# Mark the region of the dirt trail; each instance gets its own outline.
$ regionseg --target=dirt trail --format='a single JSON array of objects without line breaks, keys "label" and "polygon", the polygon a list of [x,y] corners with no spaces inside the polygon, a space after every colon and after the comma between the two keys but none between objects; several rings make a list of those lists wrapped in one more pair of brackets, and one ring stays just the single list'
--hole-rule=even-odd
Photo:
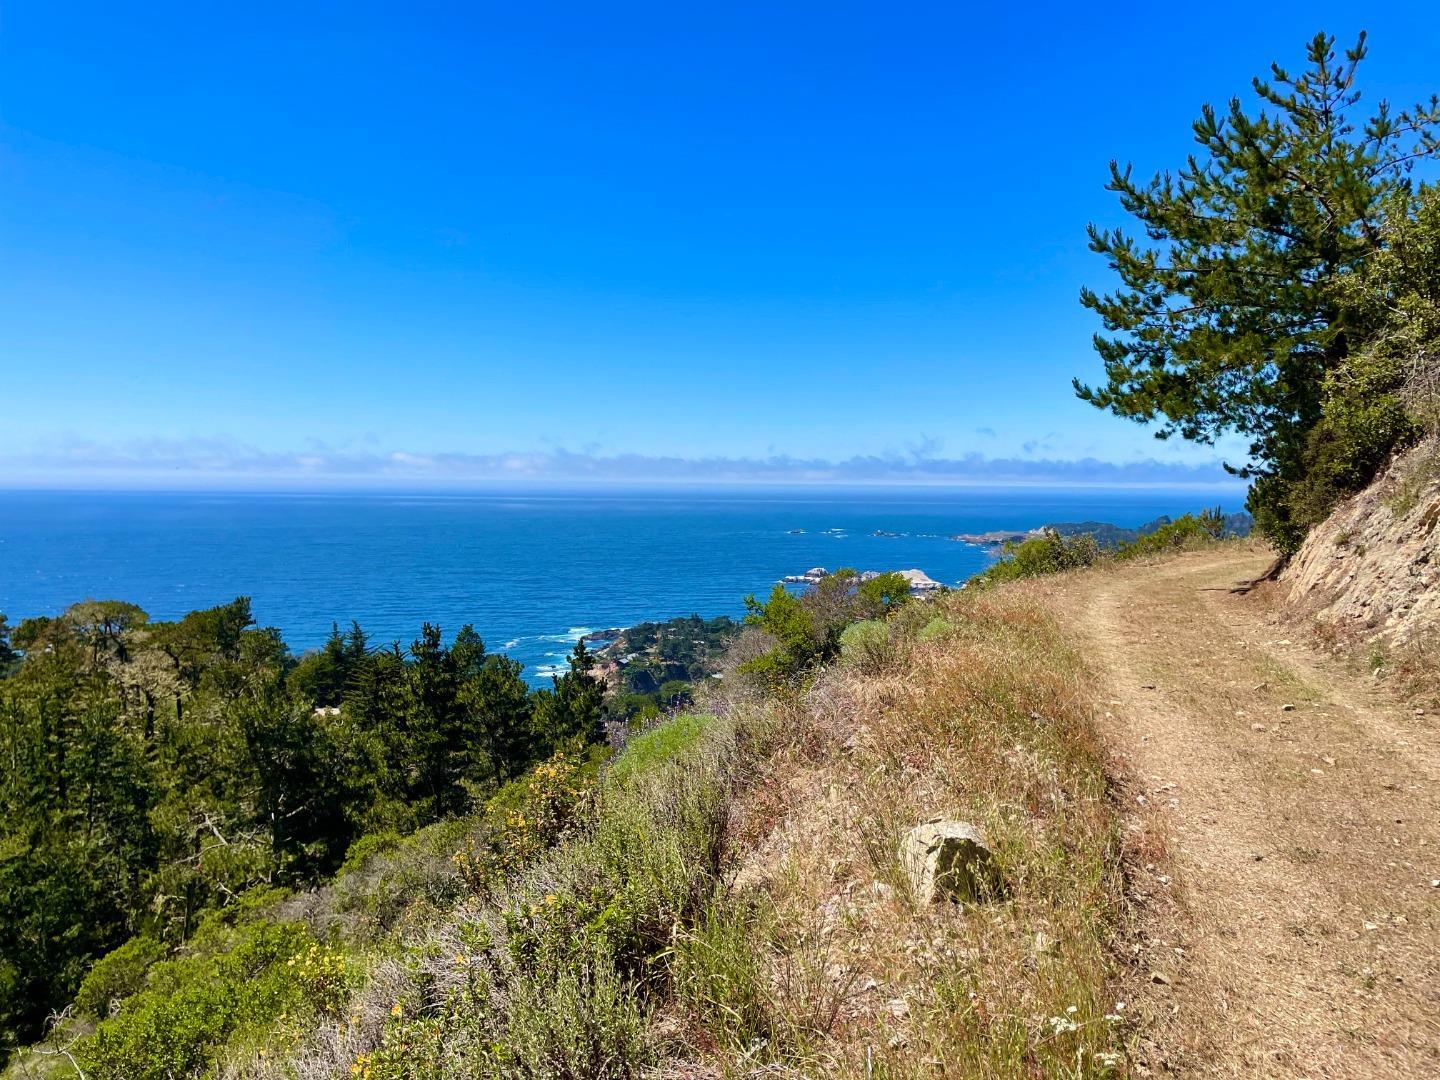
[{"label": "dirt trail", "polygon": [[1273,619],[1261,598],[1233,595],[1230,586],[1263,570],[1268,557],[1252,550],[1228,549],[1072,578],[1057,597],[1075,633],[1109,683],[1105,722],[1122,770],[1133,780],[1134,821],[1165,839],[1134,883],[1155,935],[1143,948],[1143,971],[1172,1018],[1149,1068],[1193,1075],[1313,1077],[1440,1077],[1440,754],[1440,716],[1415,714],[1368,677],[1357,676],[1303,644],[1302,633]]}]

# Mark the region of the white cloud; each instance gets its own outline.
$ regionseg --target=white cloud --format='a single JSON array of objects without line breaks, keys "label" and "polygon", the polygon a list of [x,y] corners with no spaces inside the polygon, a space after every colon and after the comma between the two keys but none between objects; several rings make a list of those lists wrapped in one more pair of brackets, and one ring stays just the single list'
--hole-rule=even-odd
[{"label": "white cloud", "polygon": [[451,487],[530,484],[810,485],[1066,484],[1081,485],[1233,485],[1218,461],[1190,464],[1143,459],[1114,463],[1093,458],[988,457],[974,452],[957,457],[937,457],[938,442],[925,438],[908,451],[831,460],[776,454],[760,457],[691,457],[554,450],[489,454],[335,449],[312,445],[301,451],[266,451],[228,438],[148,440],[113,445],[73,438],[22,452],[0,452],[0,485],[199,486],[207,485],[311,486],[405,485]]}]

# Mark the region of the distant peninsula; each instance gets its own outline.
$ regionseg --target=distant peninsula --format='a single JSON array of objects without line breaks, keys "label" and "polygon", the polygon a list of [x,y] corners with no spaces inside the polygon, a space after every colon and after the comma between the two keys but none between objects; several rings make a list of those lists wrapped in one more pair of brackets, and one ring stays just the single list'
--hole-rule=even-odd
[{"label": "distant peninsula", "polygon": [[[962,533],[951,535],[950,540],[989,548],[1002,548],[1009,543],[1018,543],[1051,532],[1064,536],[1091,535],[1102,549],[1112,549],[1146,536],[1173,522],[1169,515],[1163,515],[1132,529],[1105,522],[1093,521],[1048,523],[1032,530],[993,530],[977,533]],[[1252,516],[1244,511],[1224,515],[1224,536],[1238,538],[1248,537],[1253,527]]]}]

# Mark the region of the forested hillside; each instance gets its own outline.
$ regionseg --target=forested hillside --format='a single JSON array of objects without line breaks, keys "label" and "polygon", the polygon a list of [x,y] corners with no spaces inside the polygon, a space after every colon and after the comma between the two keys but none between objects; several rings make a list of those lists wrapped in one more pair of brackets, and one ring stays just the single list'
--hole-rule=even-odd
[{"label": "forested hillside", "polygon": [[[0,621],[0,823],[0,1048],[35,1039],[48,1015],[69,1005],[95,960],[125,942],[130,957],[161,957],[188,942],[209,911],[235,904],[255,887],[304,888],[332,875],[357,842],[397,836],[466,810],[536,763],[561,751],[577,754],[598,737],[603,686],[588,674],[589,657],[577,646],[570,671],[545,690],[529,691],[514,660],[490,652],[468,626],[446,644],[439,628],[427,625],[409,648],[369,643],[358,626],[334,634],[323,650],[296,660],[275,631],[254,626],[247,599],[170,622],[151,622],[137,606],[118,602],[85,602],[54,618],[24,620],[9,634]],[[91,1006],[103,1016],[108,1002],[91,994]]]}]

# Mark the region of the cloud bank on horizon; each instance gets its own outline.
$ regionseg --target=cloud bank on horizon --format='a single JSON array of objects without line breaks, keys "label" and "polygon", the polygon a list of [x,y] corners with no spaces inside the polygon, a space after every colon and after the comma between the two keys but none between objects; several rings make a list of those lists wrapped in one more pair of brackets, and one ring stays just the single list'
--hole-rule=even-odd
[{"label": "cloud bank on horizon", "polygon": [[106,443],[72,439],[40,451],[0,454],[0,482],[29,487],[128,486],[156,487],[239,486],[285,487],[426,486],[450,488],[573,485],[964,485],[1186,486],[1227,487],[1240,483],[1216,460],[1208,462],[1169,462],[1148,458],[1119,462],[1091,458],[991,457],[973,451],[957,457],[941,457],[927,448],[833,460],[786,455],[690,457],[557,449],[533,452],[490,453],[385,451],[317,446],[291,451],[264,450],[227,437]]}]

